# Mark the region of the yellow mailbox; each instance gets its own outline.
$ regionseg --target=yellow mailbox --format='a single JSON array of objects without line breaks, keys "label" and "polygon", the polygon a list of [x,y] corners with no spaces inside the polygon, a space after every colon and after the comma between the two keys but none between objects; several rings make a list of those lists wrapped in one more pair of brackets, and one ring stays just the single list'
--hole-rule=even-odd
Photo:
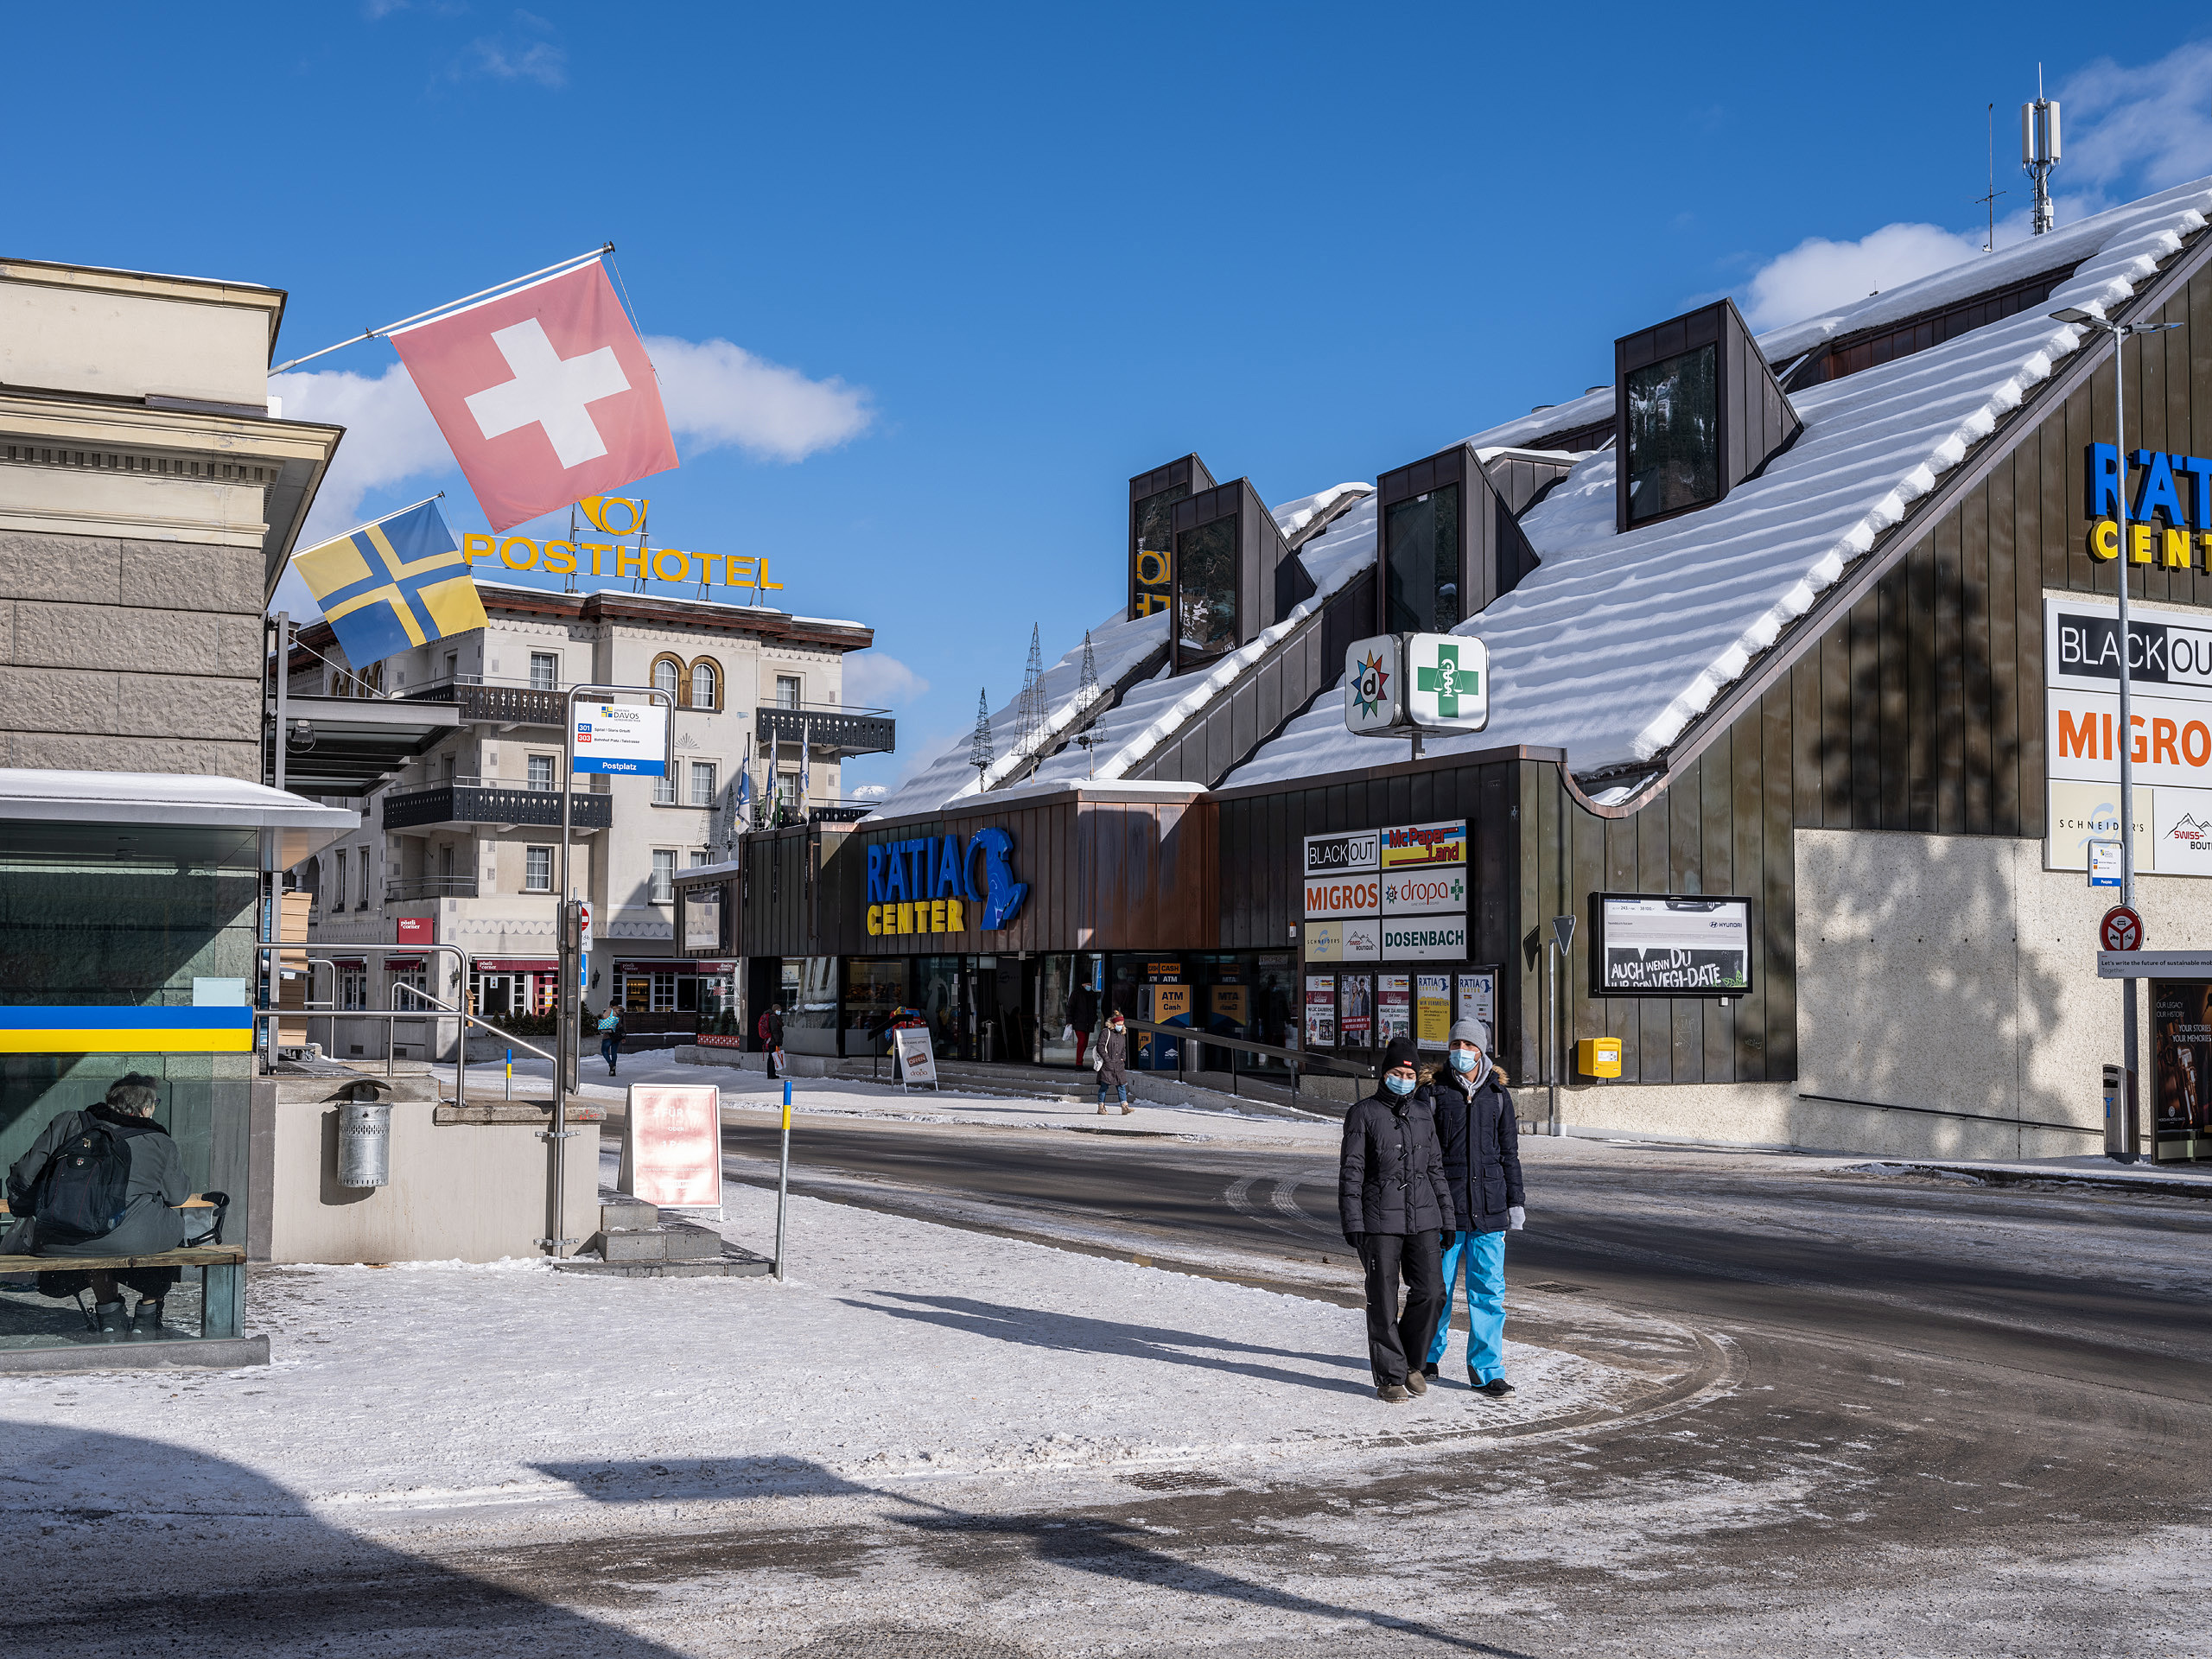
[{"label": "yellow mailbox", "polygon": [[1577,1069],[1582,1076],[1601,1078],[1618,1078],[1623,1074],[1622,1044],[1620,1039],[1612,1038],[1589,1038],[1577,1042]]}]

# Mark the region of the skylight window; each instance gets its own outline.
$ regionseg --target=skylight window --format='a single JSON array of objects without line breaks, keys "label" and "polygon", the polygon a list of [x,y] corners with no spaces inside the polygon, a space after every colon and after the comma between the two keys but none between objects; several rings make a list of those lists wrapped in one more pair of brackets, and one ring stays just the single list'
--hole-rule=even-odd
[{"label": "skylight window", "polygon": [[1627,518],[1631,526],[1676,512],[1708,504],[1722,496],[1719,392],[1719,349],[1709,343],[1628,373],[1625,378],[1628,499]]}]

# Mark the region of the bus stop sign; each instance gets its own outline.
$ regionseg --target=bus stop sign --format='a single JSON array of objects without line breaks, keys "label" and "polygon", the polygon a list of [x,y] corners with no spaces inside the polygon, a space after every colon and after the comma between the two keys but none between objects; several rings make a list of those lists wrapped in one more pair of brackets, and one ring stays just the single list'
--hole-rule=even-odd
[{"label": "bus stop sign", "polygon": [[2117,906],[2106,913],[2101,925],[2100,936],[2102,948],[2107,951],[2126,952],[2140,950],[2144,944],[2144,931],[2139,915],[2129,906]]}]

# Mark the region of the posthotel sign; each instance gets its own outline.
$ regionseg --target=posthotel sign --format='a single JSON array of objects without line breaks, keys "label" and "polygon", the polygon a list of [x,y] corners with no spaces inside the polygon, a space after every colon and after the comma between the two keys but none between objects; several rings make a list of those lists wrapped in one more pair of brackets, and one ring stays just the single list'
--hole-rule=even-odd
[{"label": "posthotel sign", "polygon": [[997,931],[1011,925],[1020,914],[1028,889],[1014,874],[1014,836],[1003,827],[988,826],[963,840],[956,834],[931,835],[871,845],[866,850],[867,930],[871,936]]}]

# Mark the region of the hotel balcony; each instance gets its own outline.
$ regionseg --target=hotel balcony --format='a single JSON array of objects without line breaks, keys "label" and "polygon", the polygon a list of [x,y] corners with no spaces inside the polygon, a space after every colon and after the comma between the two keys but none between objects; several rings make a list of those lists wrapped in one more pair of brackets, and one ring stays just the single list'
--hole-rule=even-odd
[{"label": "hotel balcony", "polygon": [[837,705],[797,708],[774,705],[758,707],[755,738],[762,747],[772,745],[780,757],[796,759],[804,740],[810,758],[831,762],[865,754],[894,752],[896,723],[887,710]]},{"label": "hotel balcony", "polygon": [[[383,824],[386,830],[449,825],[492,825],[502,830],[523,826],[559,828],[563,806],[558,791],[474,785],[454,783],[387,794],[383,800]],[[611,824],[612,795],[573,791],[570,823],[578,832],[607,829]]]},{"label": "hotel balcony", "polygon": [[428,701],[455,704],[463,724],[486,723],[508,728],[528,726],[562,728],[565,716],[566,691],[561,688],[526,683],[488,683],[480,677],[469,676],[429,683],[403,693],[404,701]]}]

